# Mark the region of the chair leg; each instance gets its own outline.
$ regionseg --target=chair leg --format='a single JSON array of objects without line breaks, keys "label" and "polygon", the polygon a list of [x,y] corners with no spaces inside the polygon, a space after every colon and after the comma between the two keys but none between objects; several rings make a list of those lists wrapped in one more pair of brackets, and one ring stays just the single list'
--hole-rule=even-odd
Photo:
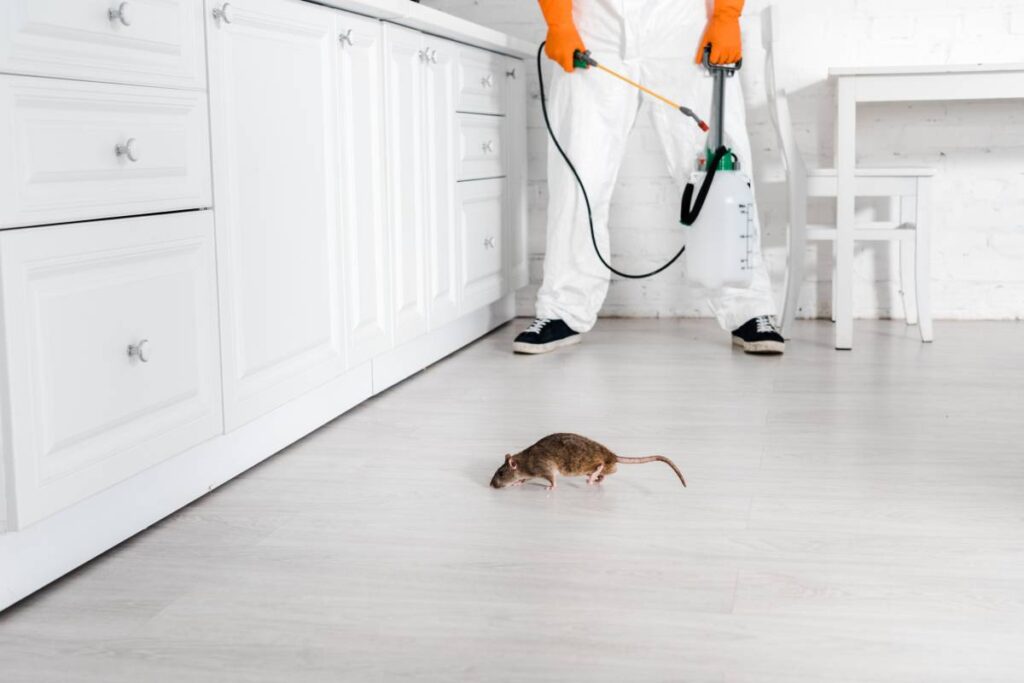
[{"label": "chair leg", "polygon": [[791,216],[795,215],[797,219],[791,221],[789,237],[789,242],[785,296],[781,327],[784,338],[789,339],[792,335],[792,327],[798,307],[801,290],[804,279],[806,248],[806,224],[800,224],[799,217],[803,212],[791,212]]},{"label": "chair leg", "polygon": [[918,182],[916,226],[915,234],[916,238],[915,252],[916,290],[917,308],[922,342],[929,343],[933,341],[934,335],[931,305],[931,270],[930,266],[931,250],[930,240],[931,222],[931,178],[920,178]]},{"label": "chair leg", "polygon": [[832,241],[831,244],[832,257],[831,280],[831,310],[830,314],[831,322],[836,323],[836,313],[837,299],[836,295],[837,287],[837,258],[836,241]]},{"label": "chair leg", "polygon": [[[916,287],[916,249],[915,244],[902,239],[899,243],[900,273],[900,289],[907,325],[918,325],[918,317]],[[900,221],[902,225],[915,224],[917,219],[916,212],[916,198],[903,196],[900,200]]]}]

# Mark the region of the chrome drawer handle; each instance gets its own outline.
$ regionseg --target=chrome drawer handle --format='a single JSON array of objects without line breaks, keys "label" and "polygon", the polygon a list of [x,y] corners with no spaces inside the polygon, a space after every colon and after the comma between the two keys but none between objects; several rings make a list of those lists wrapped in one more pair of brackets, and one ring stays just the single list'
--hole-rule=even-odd
[{"label": "chrome drawer handle", "polygon": [[232,23],[231,16],[229,13],[230,3],[224,3],[221,7],[215,7],[212,11],[212,15],[215,20],[222,21],[227,24]]},{"label": "chrome drawer handle", "polygon": [[149,339],[143,339],[136,344],[130,344],[127,348],[127,353],[130,359],[136,359],[143,363],[149,363],[149,347],[148,349]]},{"label": "chrome drawer handle", "polygon": [[484,239],[484,248],[491,249],[495,248],[495,239],[492,235],[492,237],[488,237]]},{"label": "chrome drawer handle", "polygon": [[493,87],[494,79],[493,74],[489,74],[481,80],[481,82],[484,88],[489,88]]},{"label": "chrome drawer handle", "polygon": [[115,152],[118,157],[125,156],[132,162],[137,162],[139,159],[139,155],[135,138],[130,138],[123,144],[119,144],[115,146]]},{"label": "chrome drawer handle", "polygon": [[429,62],[429,49],[423,49],[419,51],[418,56],[420,61],[425,63]]},{"label": "chrome drawer handle", "polygon": [[510,71],[506,71],[506,76],[507,78],[516,79],[517,77],[517,73],[516,68],[513,67]]},{"label": "chrome drawer handle", "polygon": [[437,53],[436,49],[429,49],[429,60],[433,65],[438,63]]},{"label": "chrome drawer handle", "polygon": [[346,45],[346,44],[350,46],[353,45],[352,34],[353,29],[349,29],[339,35],[339,40],[342,46]]},{"label": "chrome drawer handle", "polygon": [[121,2],[118,7],[108,9],[108,17],[110,21],[119,21],[122,25],[127,27],[131,25],[131,21],[128,2]]},{"label": "chrome drawer handle", "polygon": [[482,148],[485,153],[492,153],[494,150],[494,142],[489,140],[483,143]]}]

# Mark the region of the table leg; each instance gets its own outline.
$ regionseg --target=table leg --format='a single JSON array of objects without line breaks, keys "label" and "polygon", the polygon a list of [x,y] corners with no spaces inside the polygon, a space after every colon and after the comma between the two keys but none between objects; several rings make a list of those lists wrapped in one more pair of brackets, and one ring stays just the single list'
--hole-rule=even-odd
[{"label": "table leg", "polygon": [[934,338],[933,323],[931,307],[931,271],[930,267],[931,249],[930,241],[932,224],[931,213],[931,178],[920,178],[918,182],[916,242],[916,295],[921,338],[924,343],[931,343]]},{"label": "table leg", "polygon": [[835,292],[835,348],[842,350],[852,349],[853,315],[853,275],[855,212],[856,116],[855,79],[841,77],[838,81],[836,142],[837,192],[836,276],[833,285]]}]

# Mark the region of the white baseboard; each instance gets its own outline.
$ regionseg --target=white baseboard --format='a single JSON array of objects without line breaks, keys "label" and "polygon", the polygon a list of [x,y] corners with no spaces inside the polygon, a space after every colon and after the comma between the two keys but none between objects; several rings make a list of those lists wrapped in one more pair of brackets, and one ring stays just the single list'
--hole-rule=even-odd
[{"label": "white baseboard", "polygon": [[456,320],[415,340],[380,355],[373,360],[373,393],[379,393],[463,347],[513,318],[515,306],[515,294],[509,294],[493,304]]},{"label": "white baseboard", "polygon": [[494,303],[362,365],[315,390],[230,433],[218,436],[51,516],[18,531],[0,533],[0,611],[185,506],[369,398],[470,343],[514,317],[514,294]]},{"label": "white baseboard", "polygon": [[5,608],[209,492],[367,399],[371,395],[372,383],[370,363],[366,363],[335,380],[226,435],[218,436],[21,530],[0,535],[0,610]]}]

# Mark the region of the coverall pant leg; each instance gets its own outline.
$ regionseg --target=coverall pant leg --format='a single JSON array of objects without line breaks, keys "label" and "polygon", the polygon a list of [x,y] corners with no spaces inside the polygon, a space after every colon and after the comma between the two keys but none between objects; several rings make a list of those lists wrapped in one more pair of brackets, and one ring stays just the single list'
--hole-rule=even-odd
[{"label": "coverall pant leg", "polygon": [[[642,3],[583,0],[577,4],[579,30],[591,51],[603,64],[697,110],[705,119],[710,116],[712,81],[692,59],[693,46],[698,43],[705,24],[704,4],[687,0],[648,0]],[[597,243],[606,259],[611,259],[608,218],[613,191],[641,100],[639,92],[595,68],[568,74],[554,68],[548,95],[549,115],[554,132],[579,173],[591,199]],[[548,178],[549,198],[544,280],[537,299],[537,318],[562,318],[573,330],[583,333],[592,329],[608,291],[610,274],[594,253],[584,199],[571,172],[551,143],[548,152]],[[760,224],[755,222],[758,235],[752,287],[746,289],[726,288],[707,292],[709,304],[723,329],[732,330],[759,315],[775,315],[776,310],[769,277],[760,251]],[[669,172],[678,183],[680,195],[706,142],[706,135],[680,113],[659,102],[648,102],[657,135],[665,150]],[[725,113],[726,141],[740,159],[742,169],[749,175],[751,160],[742,90],[737,76],[728,81]]]}]

